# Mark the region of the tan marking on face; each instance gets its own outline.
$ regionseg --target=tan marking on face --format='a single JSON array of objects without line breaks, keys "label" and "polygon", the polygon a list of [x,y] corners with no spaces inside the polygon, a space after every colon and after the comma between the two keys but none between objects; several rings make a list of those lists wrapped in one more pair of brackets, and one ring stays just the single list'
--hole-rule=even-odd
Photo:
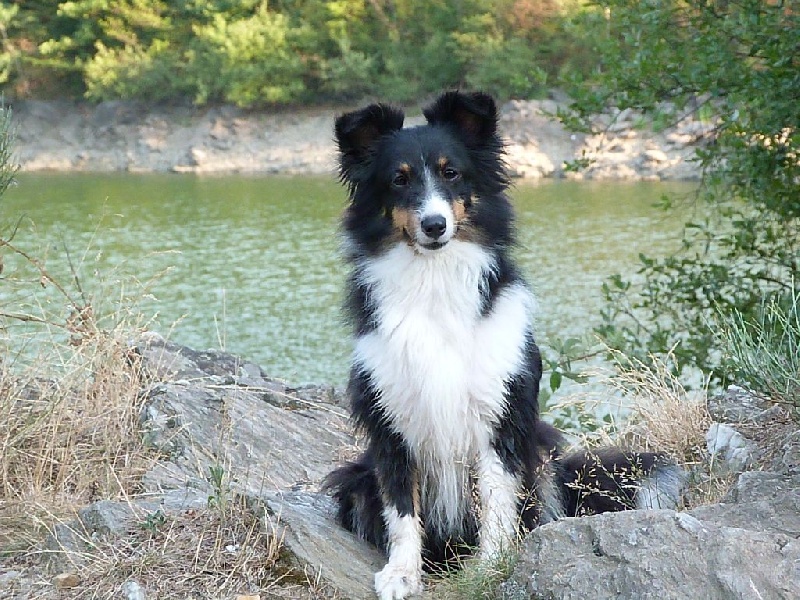
[{"label": "tan marking on face", "polygon": [[482,243],[484,241],[483,237],[477,229],[468,221],[464,221],[459,226],[453,238],[465,242]]},{"label": "tan marking on face", "polygon": [[457,224],[460,226],[461,223],[468,218],[466,210],[465,202],[462,198],[458,198],[453,202],[452,207],[453,213]]},{"label": "tan marking on face", "polygon": [[449,162],[449,160],[445,157],[443,156],[439,157],[439,158],[437,162],[440,172],[445,170],[444,169],[448,166]]},{"label": "tan marking on face", "polygon": [[[463,198],[458,198],[452,206],[457,225],[457,230],[453,238],[463,241],[479,243],[482,241],[482,238],[470,221],[465,202]],[[470,199],[473,205],[477,199],[477,196],[473,194]]]},{"label": "tan marking on face", "polygon": [[[459,199],[453,203],[453,209],[456,216],[457,230],[454,238],[463,241],[477,243],[483,243],[485,240],[483,235],[474,226],[470,220],[465,203],[463,199]],[[477,197],[473,195],[471,198],[473,207]]]},{"label": "tan marking on face", "polygon": [[398,240],[405,239],[411,246],[416,233],[419,228],[419,218],[415,211],[411,211],[407,209],[397,207],[392,209],[391,214],[392,221],[396,236]]}]

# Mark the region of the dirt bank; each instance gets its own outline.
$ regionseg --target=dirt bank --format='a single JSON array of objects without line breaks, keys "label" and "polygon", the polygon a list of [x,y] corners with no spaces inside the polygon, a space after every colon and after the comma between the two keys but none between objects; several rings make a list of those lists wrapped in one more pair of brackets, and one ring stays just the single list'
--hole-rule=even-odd
[{"label": "dirt bank", "polygon": [[[289,112],[249,112],[229,106],[206,108],[180,107],[152,107],[132,102],[106,102],[96,105],[68,102],[21,101],[12,103],[17,131],[17,159],[23,171],[148,172],[329,174],[335,169],[332,123],[336,114],[344,109],[312,109]],[[698,178],[697,166],[688,161],[696,145],[709,135],[709,127],[692,119],[657,133],[631,110],[598,115],[598,122],[606,131],[601,135],[573,134],[544,113],[554,113],[559,104],[552,100],[509,102],[501,108],[500,130],[508,143],[508,162],[514,176],[527,178],[562,177],[593,179],[657,180],[682,180]],[[565,171],[564,163],[578,159],[588,159],[590,166],[578,174]],[[407,125],[421,122],[421,117],[407,119]]]}]

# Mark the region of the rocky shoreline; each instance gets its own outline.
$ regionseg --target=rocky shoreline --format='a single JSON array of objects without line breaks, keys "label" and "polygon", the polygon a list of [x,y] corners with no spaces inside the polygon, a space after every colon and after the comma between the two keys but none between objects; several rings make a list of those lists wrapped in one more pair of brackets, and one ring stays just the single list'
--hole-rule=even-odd
[{"label": "rocky shoreline", "polygon": [[[111,101],[95,105],[64,101],[30,101],[11,102],[16,128],[16,159],[22,171],[101,172],[223,174],[332,174],[336,168],[332,130],[333,118],[350,107],[264,112],[247,111],[231,106],[205,108],[189,107],[154,107],[135,102]],[[699,168],[690,160],[697,146],[711,136],[711,125],[689,118],[674,127],[656,131],[644,118],[629,109],[597,115],[596,124],[604,133],[593,135],[572,133],[551,117],[564,102],[549,100],[512,101],[501,107],[500,130],[507,142],[507,159],[512,176],[529,179],[562,178],[605,180],[698,180]],[[566,163],[578,160],[589,165],[578,173],[565,169]],[[422,122],[422,116],[407,118],[408,126]]]},{"label": "rocky shoreline", "polygon": [[[159,521],[196,519],[221,492],[207,475],[223,464],[229,486],[224,494],[246,498],[246,506],[282,544],[281,557],[288,572],[310,574],[316,588],[269,586],[270,594],[258,597],[259,584],[235,598],[333,598],[363,600],[373,598],[372,577],[385,560],[375,551],[336,525],[331,499],[319,491],[320,482],[333,466],[357,454],[341,392],[322,386],[293,387],[267,376],[259,366],[220,351],[195,351],[149,333],[134,348],[150,381],[142,391],[144,403],[140,418],[145,438],[160,457],[142,477],[142,496],[121,501],[101,500],[77,511],[76,521],[58,523],[34,553],[38,559],[0,557],[0,597],[7,598],[62,598],[63,588],[70,588],[71,597],[89,597],[99,568],[90,547],[134,547],[144,525],[156,530]],[[722,501],[685,510],[635,511],[565,519],[537,528],[525,540],[512,574],[492,592],[492,598],[571,600],[590,597],[599,599],[800,598],[800,432],[784,410],[738,388],[730,388],[724,395],[708,400],[707,411],[714,423],[707,433],[704,462],[730,475],[731,486]],[[118,599],[158,598],[163,583],[134,572],[122,575]],[[432,580],[424,599],[444,598]],[[247,550],[233,545],[225,551],[233,557]]]}]

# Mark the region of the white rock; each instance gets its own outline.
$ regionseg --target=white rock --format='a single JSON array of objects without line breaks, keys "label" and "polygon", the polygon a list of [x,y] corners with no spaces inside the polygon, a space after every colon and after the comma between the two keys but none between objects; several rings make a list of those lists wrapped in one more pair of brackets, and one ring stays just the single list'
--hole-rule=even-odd
[{"label": "white rock", "polygon": [[137,581],[129,580],[122,585],[121,591],[123,592],[125,600],[146,600],[146,593]]},{"label": "white rock", "polygon": [[742,471],[754,461],[756,452],[754,444],[746,439],[743,435],[727,424],[713,423],[706,434],[707,451],[718,461],[722,460],[730,471],[737,472]]}]

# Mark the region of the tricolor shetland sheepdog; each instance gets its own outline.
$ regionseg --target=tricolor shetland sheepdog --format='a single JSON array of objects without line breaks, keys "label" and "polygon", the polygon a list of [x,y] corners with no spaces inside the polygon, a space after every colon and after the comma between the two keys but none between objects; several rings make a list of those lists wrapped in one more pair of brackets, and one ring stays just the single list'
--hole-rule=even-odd
[{"label": "tricolor shetland sheepdog", "polygon": [[325,482],[338,504],[338,517],[344,527],[388,552],[388,563],[375,577],[375,589],[382,600],[404,598],[421,590],[422,571],[477,549],[480,557],[491,558],[513,545],[520,533],[559,517],[639,507],[674,505],[679,493],[680,471],[658,454],[613,451],[560,455],[560,434],[538,418],[538,391],[543,367],[531,326],[535,300],[510,256],[514,240],[513,217],[494,100],[485,94],[445,93],[424,111],[427,125],[403,129],[403,112],[379,103],[339,117],[335,124],[341,178],[349,190],[349,204],[343,217],[346,256],[351,267],[347,308],[356,336],[348,391],[355,423],[366,438],[366,450],[360,459],[333,472]]}]

